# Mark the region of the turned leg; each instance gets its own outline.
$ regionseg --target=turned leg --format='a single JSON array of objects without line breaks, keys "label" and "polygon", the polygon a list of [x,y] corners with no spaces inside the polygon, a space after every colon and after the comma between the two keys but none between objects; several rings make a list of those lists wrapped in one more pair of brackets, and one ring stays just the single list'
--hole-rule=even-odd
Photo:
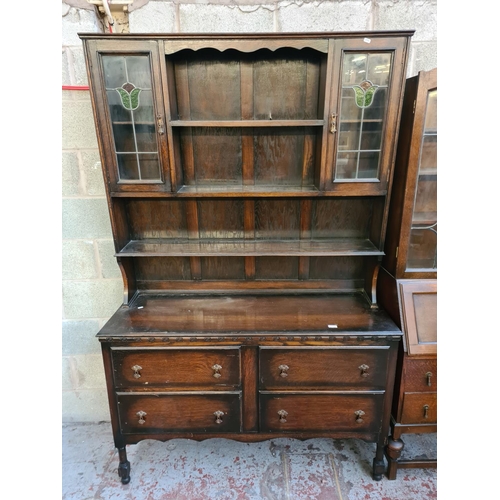
[{"label": "turned leg", "polygon": [[126,448],[125,446],[122,448],[118,448],[119,456],[119,461],[120,459],[118,470],[118,474],[121,479],[122,484],[128,484],[130,481],[130,463],[127,459]]},{"label": "turned leg", "polygon": [[381,480],[384,472],[385,472],[384,451],[384,447],[383,443],[377,443],[376,453],[375,457],[373,461],[373,480],[377,481]]},{"label": "turned leg", "polygon": [[394,439],[394,437],[390,437],[387,445],[385,449],[385,453],[388,461],[387,475],[388,479],[392,480],[396,479],[398,465],[397,461],[400,457],[404,447],[404,442],[400,439]]}]

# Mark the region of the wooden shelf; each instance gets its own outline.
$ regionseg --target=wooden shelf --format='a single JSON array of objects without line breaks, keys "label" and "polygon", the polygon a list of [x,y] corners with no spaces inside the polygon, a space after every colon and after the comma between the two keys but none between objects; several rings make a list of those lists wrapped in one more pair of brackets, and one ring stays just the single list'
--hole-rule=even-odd
[{"label": "wooden shelf", "polygon": [[292,197],[299,196],[309,196],[319,194],[319,190],[314,186],[307,186],[303,187],[290,185],[242,185],[218,184],[217,185],[191,186],[183,185],[176,194],[190,196],[236,196],[240,195],[244,197],[253,196],[267,197],[284,196],[288,196]]},{"label": "wooden shelf", "polygon": [[302,240],[260,240],[230,239],[191,240],[185,239],[179,240],[157,239],[132,240],[115,255],[121,257],[199,256],[332,256],[374,256],[385,255],[369,239],[336,238],[334,239]]},{"label": "wooden shelf", "polygon": [[295,119],[293,120],[173,120],[169,122],[172,127],[297,127],[320,126],[324,126],[324,120],[305,120]]}]

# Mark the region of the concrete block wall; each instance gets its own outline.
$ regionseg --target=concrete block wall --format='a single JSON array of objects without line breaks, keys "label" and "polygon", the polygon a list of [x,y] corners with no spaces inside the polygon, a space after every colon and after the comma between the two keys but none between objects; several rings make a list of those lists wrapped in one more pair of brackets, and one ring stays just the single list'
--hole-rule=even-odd
[{"label": "concrete block wall", "polygon": [[[120,273],[113,256],[114,250],[91,106],[88,91],[74,91],[62,90],[62,290],[63,309],[62,328],[62,422],[86,422],[110,420],[99,343],[94,337],[98,330],[121,304],[123,287]],[[299,0],[293,1],[263,0],[134,0],[129,13],[130,32],[282,32],[416,29],[411,47],[407,77],[422,71],[437,67],[437,0],[327,0],[319,1]],[[84,0],[62,0],[62,85],[87,86],[87,80],[79,32],[102,32],[103,27],[93,7]]]}]

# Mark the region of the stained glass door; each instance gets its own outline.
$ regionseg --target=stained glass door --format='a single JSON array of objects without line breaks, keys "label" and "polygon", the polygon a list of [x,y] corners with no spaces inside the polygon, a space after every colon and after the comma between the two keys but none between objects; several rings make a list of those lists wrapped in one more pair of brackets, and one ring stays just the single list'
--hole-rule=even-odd
[{"label": "stained glass door", "polygon": [[102,55],[102,61],[106,94],[114,141],[114,146],[118,170],[119,182],[131,181],[136,182],[162,182],[154,107],[150,60],[149,55]]},{"label": "stained glass door", "polygon": [[393,132],[398,123],[399,101],[397,93],[404,70],[403,66],[405,43],[404,39],[394,39],[389,46],[386,40],[365,38],[361,39],[333,41],[332,90],[328,120],[328,131],[329,143],[327,157],[328,170],[325,188],[346,192],[352,189],[354,183],[358,184],[360,193],[369,194],[383,194],[387,187],[389,170],[393,162],[394,151]]},{"label": "stained glass door", "polygon": [[94,109],[102,129],[107,131],[106,140],[101,144],[103,160],[113,167],[106,169],[110,176],[111,187],[115,191],[154,190],[169,190],[171,186],[168,157],[166,124],[158,45],[156,42],[123,42],[119,46],[112,40],[91,41],[93,57],[91,70],[94,74],[93,83],[95,94],[101,96],[99,105]]}]

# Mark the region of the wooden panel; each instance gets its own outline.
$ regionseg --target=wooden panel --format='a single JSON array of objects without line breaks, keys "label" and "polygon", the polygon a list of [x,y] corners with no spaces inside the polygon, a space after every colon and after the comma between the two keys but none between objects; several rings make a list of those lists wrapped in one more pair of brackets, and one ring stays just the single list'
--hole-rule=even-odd
[{"label": "wooden panel", "polygon": [[330,348],[313,349],[284,349],[260,348],[260,388],[267,390],[293,390],[301,389],[320,390],[383,390],[385,386],[389,348],[380,349]]},{"label": "wooden panel", "polygon": [[242,184],[242,148],[241,129],[198,127],[194,128],[180,129],[179,134],[183,167],[190,165],[192,155],[192,164],[193,176],[189,176],[188,172],[191,168],[185,170],[186,183],[207,184],[221,182],[232,184]]},{"label": "wooden panel", "polygon": [[362,280],[364,276],[365,263],[364,259],[356,257],[342,257],[340,256],[335,258],[314,256],[309,258],[310,263],[309,268],[309,278],[318,280],[327,279],[351,279]]},{"label": "wooden panel", "polygon": [[401,422],[403,424],[414,424],[437,423],[437,393],[405,393],[403,397],[403,404]]},{"label": "wooden panel", "polygon": [[373,200],[370,198],[336,198],[334,199],[322,199],[314,200],[312,214],[312,225],[311,232],[313,238],[338,237],[345,237],[368,238],[372,211]]},{"label": "wooden panel", "polygon": [[404,362],[404,390],[408,392],[415,392],[419,391],[424,392],[437,392],[437,358],[433,359],[417,359],[406,356]]},{"label": "wooden panel", "polygon": [[190,262],[189,258],[183,257],[146,257],[139,259],[134,259],[134,266],[137,280],[190,280],[191,278]]},{"label": "wooden panel", "polygon": [[199,231],[200,239],[227,238],[244,238],[244,202],[240,200],[229,200],[205,200],[197,202],[198,207]]},{"label": "wooden panel", "polygon": [[255,202],[255,235],[257,239],[298,239],[300,232],[300,206],[298,200],[276,200],[272,199],[266,200],[257,199]]},{"label": "wooden panel", "polygon": [[[179,78],[176,87],[179,104],[179,118],[197,120],[241,119],[240,106],[240,64],[238,54],[232,50],[222,53],[208,49],[196,52],[184,52],[176,57],[174,63],[176,78],[179,72]],[[182,74],[184,70],[187,74],[187,86]],[[189,100],[185,95],[187,90],[189,94]],[[223,91],[224,99],[221,99],[221,91]]]},{"label": "wooden panel", "polygon": [[[112,355],[115,383],[116,388],[129,387],[149,387],[160,386],[175,389],[190,389],[203,388],[212,390],[216,389],[221,390],[240,386],[240,358],[238,349],[165,349],[159,350],[133,349],[131,350],[113,350]],[[213,369],[215,365],[221,366],[220,370]]]},{"label": "wooden panel", "polygon": [[[331,394],[327,395],[323,394],[261,394],[260,398],[261,410],[261,431],[277,431],[281,432],[306,430],[311,431],[325,431],[333,429],[340,431],[377,432],[380,425],[383,395],[354,394],[350,395]],[[280,422],[280,416],[278,412],[283,410],[287,412],[286,422]],[[356,414],[359,410],[363,413],[358,420]]]},{"label": "wooden panel", "polygon": [[201,275],[203,280],[220,280],[229,279],[240,280],[245,279],[245,257],[201,257]]},{"label": "wooden panel", "polygon": [[409,355],[427,354],[437,354],[437,280],[398,280],[398,293],[400,300],[401,315],[405,337],[407,351]]},{"label": "wooden panel", "polygon": [[130,239],[161,238],[187,238],[187,222],[185,212],[185,202],[173,200],[127,200],[127,211]]},{"label": "wooden panel", "polygon": [[318,96],[320,55],[309,50],[296,51],[284,50],[280,50],[263,58],[257,59],[254,64],[254,79],[255,119],[305,119],[318,117]]},{"label": "wooden panel", "polygon": [[[315,151],[316,131],[311,128],[294,128],[290,127],[278,129],[254,129],[254,162],[255,184],[310,186],[313,182],[312,170],[310,166],[315,164]],[[308,173],[304,178],[304,171]]]},{"label": "wooden panel", "polygon": [[298,269],[299,259],[291,257],[255,257],[255,279],[298,279]]},{"label": "wooden panel", "polygon": [[[121,430],[124,434],[133,433],[162,433],[179,431],[196,432],[238,432],[241,427],[240,394],[213,394],[195,395],[187,393],[175,395],[158,393],[151,395],[147,393],[139,394],[122,394],[118,394],[118,402]],[[140,424],[138,412],[146,412],[143,416],[144,423]],[[220,424],[216,422],[217,417],[214,412],[222,412]]]}]

